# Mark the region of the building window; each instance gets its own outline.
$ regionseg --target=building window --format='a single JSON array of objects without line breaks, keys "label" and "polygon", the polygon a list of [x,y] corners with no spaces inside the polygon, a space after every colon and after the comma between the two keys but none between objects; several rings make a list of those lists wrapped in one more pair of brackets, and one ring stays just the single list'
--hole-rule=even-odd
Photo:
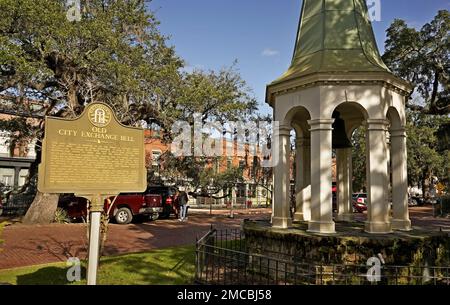
[{"label": "building window", "polygon": [[255,184],[249,184],[248,187],[248,197],[252,198],[256,198],[257,188]]},{"label": "building window", "polygon": [[3,176],[2,177],[2,183],[7,186],[13,186],[13,176],[11,175],[5,175]]},{"label": "building window", "polygon": [[162,154],[163,153],[159,150],[153,150],[152,153],[152,166],[159,166],[160,158]]},{"label": "building window", "polygon": [[246,185],[244,184],[238,184],[237,193],[237,197],[242,198],[246,197]]},{"label": "building window", "polygon": [[4,131],[0,131],[0,156],[8,157],[10,156],[9,141],[10,137],[8,132]]},{"label": "building window", "polygon": [[28,146],[28,152],[27,157],[30,158],[31,158],[35,159],[36,157],[36,151],[35,149],[37,140],[35,139],[31,141]]},{"label": "building window", "polygon": [[15,170],[12,168],[0,168],[0,182],[1,182],[6,185],[11,187],[14,186],[14,180]]},{"label": "building window", "polygon": [[239,163],[239,167],[240,169],[244,169],[245,167],[245,162],[246,164],[245,160],[240,160]]},{"label": "building window", "polygon": [[27,169],[22,169],[20,170],[18,186],[20,187],[24,185],[29,174],[29,170]]},{"label": "building window", "polygon": [[215,172],[216,174],[220,173],[220,161],[221,160],[217,159],[215,161]]}]

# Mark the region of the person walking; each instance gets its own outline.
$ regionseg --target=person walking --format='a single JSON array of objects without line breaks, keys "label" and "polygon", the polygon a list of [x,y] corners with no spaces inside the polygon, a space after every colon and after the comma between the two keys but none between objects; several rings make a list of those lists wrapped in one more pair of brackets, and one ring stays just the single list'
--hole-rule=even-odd
[{"label": "person walking", "polygon": [[181,191],[178,196],[178,203],[180,207],[180,216],[179,221],[184,221],[188,219],[187,217],[188,203],[188,196],[186,192],[185,191]]}]

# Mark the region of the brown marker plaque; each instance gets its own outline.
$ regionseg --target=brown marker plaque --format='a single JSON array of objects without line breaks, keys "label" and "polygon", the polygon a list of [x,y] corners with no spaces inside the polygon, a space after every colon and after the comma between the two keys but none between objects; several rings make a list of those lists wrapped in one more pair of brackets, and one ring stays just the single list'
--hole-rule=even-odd
[{"label": "brown marker plaque", "polygon": [[144,192],[147,185],[146,177],[144,143],[144,129],[124,126],[116,118],[113,111],[108,105],[101,103],[93,103],[88,105],[82,115],[78,118],[73,120],[50,117],[46,117],[45,134],[42,153],[42,160],[39,166],[39,173],[38,188],[40,192],[47,193],[103,194],[118,194],[122,192]]}]

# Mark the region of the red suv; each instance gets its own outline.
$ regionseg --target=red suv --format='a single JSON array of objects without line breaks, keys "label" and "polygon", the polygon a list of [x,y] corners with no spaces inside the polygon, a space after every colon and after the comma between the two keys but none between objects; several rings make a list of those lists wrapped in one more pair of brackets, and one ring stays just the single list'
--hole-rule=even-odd
[{"label": "red suv", "polygon": [[[144,193],[123,193],[118,196],[114,202],[113,207],[110,209],[114,197],[105,200],[104,207],[105,212],[109,211],[109,216],[114,219],[119,224],[128,224],[138,215],[144,215],[149,216],[155,221],[163,211],[162,199],[161,195]],[[58,206],[66,210],[71,219],[79,219],[83,218],[86,219],[87,215],[87,199],[76,197],[72,195],[65,195],[60,198]]]}]

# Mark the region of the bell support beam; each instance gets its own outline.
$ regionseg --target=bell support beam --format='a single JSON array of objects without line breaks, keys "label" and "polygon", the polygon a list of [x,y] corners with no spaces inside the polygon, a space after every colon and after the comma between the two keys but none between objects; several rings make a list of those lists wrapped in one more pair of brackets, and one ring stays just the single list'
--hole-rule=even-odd
[{"label": "bell support beam", "polygon": [[332,175],[331,171],[332,165],[332,129],[333,119],[317,119],[308,121],[311,127],[311,219],[308,224],[308,232],[319,233],[335,233],[335,224],[333,220],[332,205]]},{"label": "bell support beam", "polygon": [[288,126],[281,126],[274,131],[274,141],[275,139],[274,147],[279,149],[277,150],[279,163],[274,167],[274,186],[273,207],[272,226],[276,228],[288,228],[292,226],[292,221],[290,213],[290,154],[291,150],[290,141],[290,134],[291,128]]},{"label": "bell support beam", "polygon": [[380,119],[367,120],[366,145],[366,160],[368,197],[368,213],[367,220],[365,224],[365,231],[369,233],[379,233],[384,234],[392,232],[389,215],[390,209],[387,196],[388,192],[387,153],[386,130],[388,121]]},{"label": "bell support beam", "polygon": [[309,221],[311,218],[311,213],[310,209],[311,201],[311,142],[310,138],[296,138],[296,143],[296,211],[294,215],[294,220],[299,221]]},{"label": "bell support beam", "polygon": [[396,230],[411,231],[411,222],[409,217],[408,202],[407,161],[406,137],[407,138],[405,128],[390,131],[391,141],[392,187],[393,215],[392,228]]},{"label": "bell support beam", "polygon": [[337,198],[338,210],[337,221],[351,221],[354,219],[352,210],[351,195],[350,179],[351,175],[351,148],[346,148],[344,149],[337,149],[336,156],[337,162]]}]

